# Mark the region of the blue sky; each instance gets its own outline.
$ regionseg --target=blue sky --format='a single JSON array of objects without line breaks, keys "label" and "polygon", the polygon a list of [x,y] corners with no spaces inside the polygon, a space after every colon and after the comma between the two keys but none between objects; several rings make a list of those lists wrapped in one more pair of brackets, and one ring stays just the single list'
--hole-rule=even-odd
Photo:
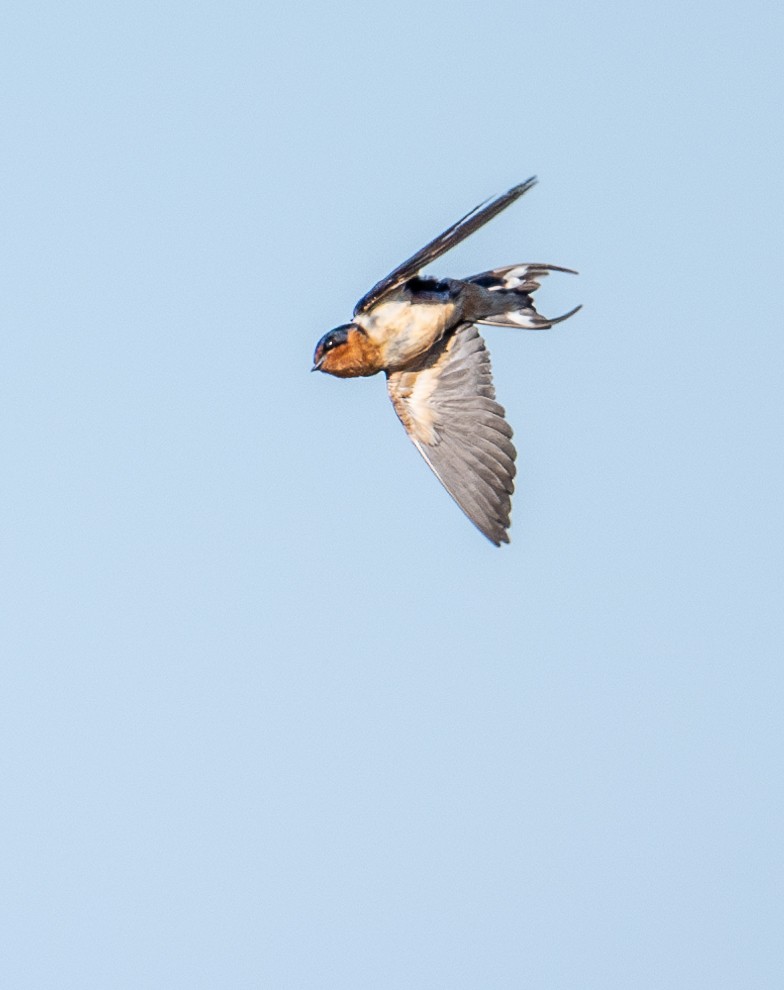
[{"label": "blue sky", "polygon": [[[268,10],[259,4],[23,4],[2,13],[3,148],[0,440],[3,461],[2,888],[0,975],[4,987],[722,988],[782,986],[782,858],[781,9],[775,4],[502,5],[406,4]],[[313,345],[379,277],[470,207],[534,173],[540,185],[431,269],[454,277],[505,264],[542,260],[579,269],[543,287],[541,309],[557,314],[582,301],[581,314],[547,334],[487,329],[498,394],[515,429],[520,461],[510,546],[497,551],[469,525],[426,468],[393,415],[381,378],[349,382],[308,374]]]}]

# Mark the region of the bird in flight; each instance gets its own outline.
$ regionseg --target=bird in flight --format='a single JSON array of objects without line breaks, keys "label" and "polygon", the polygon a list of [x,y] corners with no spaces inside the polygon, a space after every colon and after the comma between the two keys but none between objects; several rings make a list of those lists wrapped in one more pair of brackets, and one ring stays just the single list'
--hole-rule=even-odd
[{"label": "bird in flight", "polygon": [[555,265],[529,263],[497,268],[465,279],[437,278],[419,275],[422,268],[479,229],[527,192],[537,181],[533,177],[469,212],[388,274],[362,297],[355,307],[352,321],[328,332],[317,342],[312,369],[339,377],[372,376],[383,370],[394,409],[415,446],[449,493],[470,520],[495,546],[508,541],[516,453],[503,407],[496,403],[489,354],[476,325],[545,330],[578,312],[580,305],[559,318],[547,319],[535,310],[532,294],[549,271],[575,272]]}]

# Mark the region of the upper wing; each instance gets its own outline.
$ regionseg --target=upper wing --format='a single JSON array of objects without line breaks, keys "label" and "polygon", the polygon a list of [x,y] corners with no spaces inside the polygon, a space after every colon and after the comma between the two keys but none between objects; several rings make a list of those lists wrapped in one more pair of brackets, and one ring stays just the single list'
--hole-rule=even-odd
[{"label": "upper wing", "polygon": [[516,451],[511,441],[512,431],[504,418],[504,410],[495,400],[490,361],[484,342],[473,324],[464,324],[453,335],[436,343],[414,369],[389,374],[388,390],[396,412],[417,448],[449,493],[479,530],[497,546],[508,540]]},{"label": "upper wing", "polygon": [[354,310],[354,316],[367,310],[385,295],[414,275],[424,266],[440,256],[491,220],[531,188],[536,182],[536,178],[532,177],[485,204],[480,204],[392,271],[359,300]]}]

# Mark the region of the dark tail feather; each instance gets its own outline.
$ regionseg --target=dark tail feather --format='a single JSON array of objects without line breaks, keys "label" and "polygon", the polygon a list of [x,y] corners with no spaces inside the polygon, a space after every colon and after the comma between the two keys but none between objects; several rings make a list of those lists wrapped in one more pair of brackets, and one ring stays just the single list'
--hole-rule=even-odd
[{"label": "dark tail feather", "polygon": [[569,318],[582,308],[578,306],[560,317],[550,319],[538,314],[531,295],[539,288],[541,281],[551,270],[576,274],[573,270],[558,266],[542,264],[524,264],[496,269],[465,279],[470,283],[479,286],[487,291],[487,314],[477,317],[475,322],[495,326],[532,329],[546,329]]}]

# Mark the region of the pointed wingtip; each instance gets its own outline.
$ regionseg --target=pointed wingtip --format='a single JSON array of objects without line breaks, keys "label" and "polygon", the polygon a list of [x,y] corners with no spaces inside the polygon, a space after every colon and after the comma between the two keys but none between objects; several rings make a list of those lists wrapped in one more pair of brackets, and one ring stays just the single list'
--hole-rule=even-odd
[{"label": "pointed wingtip", "polygon": [[530,178],[514,186],[507,192],[498,197],[496,202],[503,205],[502,209],[515,202],[537,184],[538,180],[536,176],[531,176]]},{"label": "pointed wingtip", "polygon": [[460,221],[457,226],[475,218],[480,213],[486,209],[496,210],[495,215],[505,209],[532,188],[539,181],[535,175],[512,187],[505,192],[489,198],[481,202]]},{"label": "pointed wingtip", "polygon": [[453,226],[453,230],[474,219],[485,210],[494,211],[495,215],[505,209],[532,188],[539,181],[535,175],[528,179],[495,196],[491,196],[479,203]]},{"label": "pointed wingtip", "polygon": [[518,184],[510,189],[508,194],[517,197],[522,195],[538,183],[538,178],[534,175],[523,182]]}]

